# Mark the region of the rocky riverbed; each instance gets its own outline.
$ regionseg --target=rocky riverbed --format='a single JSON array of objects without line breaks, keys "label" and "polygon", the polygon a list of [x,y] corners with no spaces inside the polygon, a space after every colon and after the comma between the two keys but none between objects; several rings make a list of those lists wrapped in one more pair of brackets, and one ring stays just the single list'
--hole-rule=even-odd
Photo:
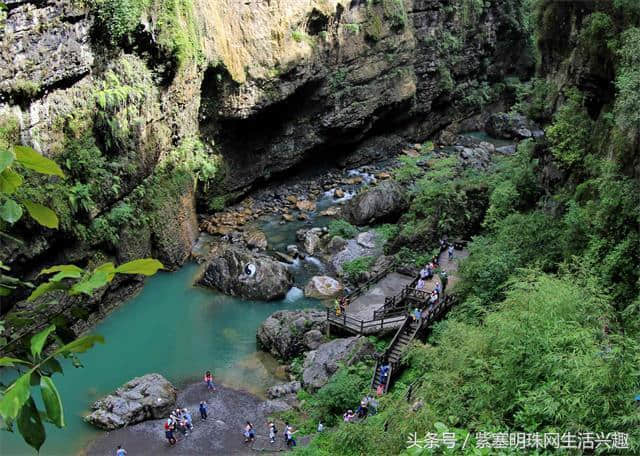
[{"label": "rocky riverbed", "polygon": [[[177,400],[177,407],[189,409],[193,416],[194,429],[186,438],[176,431],[176,436],[179,440],[175,447],[170,446],[165,438],[163,426],[164,419],[155,419],[110,432],[93,442],[86,451],[87,456],[113,454],[117,445],[122,445],[132,455],[161,455],[168,454],[193,455],[224,455],[253,453],[252,447],[244,443],[243,428],[247,420],[253,422],[261,442],[268,433],[267,422],[268,416],[289,406],[283,399],[265,400],[244,391],[218,386],[215,392],[208,392],[204,383],[200,382],[188,386],[179,392]],[[208,418],[205,422],[200,419],[198,405],[203,399],[208,405]],[[282,443],[278,442],[277,448],[282,448]],[[282,429],[281,422],[278,429]]]}]

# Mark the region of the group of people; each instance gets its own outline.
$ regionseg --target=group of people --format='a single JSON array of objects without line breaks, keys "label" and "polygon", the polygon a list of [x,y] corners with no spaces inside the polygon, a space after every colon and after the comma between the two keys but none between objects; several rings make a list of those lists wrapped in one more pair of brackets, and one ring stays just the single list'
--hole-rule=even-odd
[{"label": "group of people", "polygon": [[334,300],[335,312],[336,315],[339,316],[345,313],[348,305],[348,299],[344,296],[342,296]]},{"label": "group of people", "polygon": [[[296,443],[294,435],[297,431],[294,431],[292,426],[286,421],[284,432],[284,441],[288,447],[295,447]],[[270,443],[273,444],[276,442],[276,435],[278,432],[277,428],[274,422],[270,421],[268,424],[269,431],[269,435]],[[249,422],[247,422],[247,428],[245,428],[245,438],[247,437],[246,433],[250,425],[251,427],[250,432],[253,432],[253,428]],[[253,439],[255,439],[255,434],[253,434]],[[245,440],[246,443],[250,440]]]},{"label": "group of people", "polygon": [[377,413],[378,401],[373,397],[369,395],[363,397],[355,413],[350,409],[346,411],[343,415],[343,422],[352,422],[358,419],[363,419],[370,415],[374,415]]},{"label": "group of people", "polygon": [[181,409],[177,409],[171,412],[168,418],[164,424],[165,435],[170,445],[176,444],[177,440],[175,436],[175,432],[178,431],[186,438],[193,429],[192,417],[188,409],[185,408]]}]

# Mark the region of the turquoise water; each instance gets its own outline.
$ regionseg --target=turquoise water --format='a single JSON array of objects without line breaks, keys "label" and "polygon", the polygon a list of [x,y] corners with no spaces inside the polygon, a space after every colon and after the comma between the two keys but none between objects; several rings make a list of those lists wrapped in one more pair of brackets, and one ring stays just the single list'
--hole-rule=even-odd
[{"label": "turquoise water", "polygon": [[[93,332],[103,335],[107,344],[97,346],[80,357],[85,367],[77,370],[67,362],[63,376],[56,374],[54,379],[63,398],[67,427],[63,431],[47,425],[47,439],[40,453],[46,455],[78,455],[91,439],[97,437],[101,432],[82,422],[82,416],[93,401],[115,389],[133,377],[156,371],[178,385],[200,379],[204,371],[211,370],[220,383],[258,393],[277,381],[273,374],[276,363],[267,355],[256,353],[256,331],[260,323],[270,314],[278,310],[318,306],[318,301],[304,299],[299,289],[293,289],[284,300],[275,302],[244,301],[191,285],[198,272],[198,265],[190,264],[173,273],[160,273],[148,280],[140,293],[123,304],[96,327]],[[19,436],[0,431],[0,454],[5,456],[36,454],[24,444]]]},{"label": "turquoise water", "polygon": [[482,131],[469,131],[467,132],[463,132],[462,135],[467,136],[473,137],[482,141],[485,141],[495,145],[497,147],[499,147],[514,144],[514,140],[509,140],[498,138],[490,137],[486,132]]}]

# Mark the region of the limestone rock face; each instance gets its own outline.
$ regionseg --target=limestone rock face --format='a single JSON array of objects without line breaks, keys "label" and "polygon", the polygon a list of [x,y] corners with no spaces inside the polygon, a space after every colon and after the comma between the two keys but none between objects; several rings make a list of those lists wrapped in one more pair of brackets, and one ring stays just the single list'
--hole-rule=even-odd
[{"label": "limestone rock face", "polygon": [[513,139],[523,139],[540,136],[543,134],[542,130],[530,120],[523,116],[518,114],[504,113],[493,113],[488,119],[485,125],[485,130],[492,136],[496,138]]},{"label": "limestone rock face", "polygon": [[408,209],[408,200],[404,190],[399,184],[394,181],[386,181],[381,184],[358,194],[348,202],[344,210],[346,215],[350,222],[356,225],[365,225],[380,221],[393,220],[398,218],[404,210]]},{"label": "limestone rock face", "polygon": [[[307,310],[285,311],[278,311],[268,317],[259,327],[257,333],[257,339],[262,349],[285,361],[289,360],[300,354],[308,348],[305,344],[309,339],[305,340],[306,334],[316,330],[322,332],[326,329],[326,313],[320,310],[306,309]],[[315,340],[318,334],[314,332],[313,339]]]},{"label": "limestone rock face", "polygon": [[269,399],[276,399],[290,394],[294,394],[298,392],[301,388],[300,382],[296,381],[292,381],[292,382],[275,385],[271,387],[267,390],[267,395]]},{"label": "limestone rock face", "polygon": [[94,58],[91,48],[89,32],[93,19],[84,8],[78,6],[79,2],[50,1],[40,6],[33,2],[22,2],[8,11],[6,20],[2,27],[0,47],[0,92],[20,96],[44,90],[54,85],[66,82],[75,82],[90,71]]},{"label": "limestone rock face", "polygon": [[331,299],[335,298],[341,294],[343,290],[342,284],[338,281],[328,276],[313,276],[310,280],[306,286],[305,285],[304,293],[306,297],[321,299]]},{"label": "limestone rock face", "polygon": [[95,402],[91,407],[93,412],[83,418],[88,422],[104,430],[112,430],[151,419],[157,419],[164,418],[176,405],[177,391],[171,383],[159,374],[154,373],[132,379],[113,393]]},{"label": "limestone rock face", "polygon": [[212,250],[211,258],[199,283],[211,287],[231,296],[240,296],[247,299],[266,300],[274,300],[284,297],[293,284],[293,278],[288,268],[283,264],[266,255],[256,254],[237,246],[220,244]]},{"label": "limestone rock face", "polygon": [[336,339],[321,345],[315,350],[308,352],[305,359],[303,367],[303,386],[308,390],[315,391],[325,385],[328,381],[331,375],[337,371],[339,361],[349,365],[356,363],[367,357],[371,356],[375,353],[375,349],[372,343],[365,337],[360,336],[342,339]]}]

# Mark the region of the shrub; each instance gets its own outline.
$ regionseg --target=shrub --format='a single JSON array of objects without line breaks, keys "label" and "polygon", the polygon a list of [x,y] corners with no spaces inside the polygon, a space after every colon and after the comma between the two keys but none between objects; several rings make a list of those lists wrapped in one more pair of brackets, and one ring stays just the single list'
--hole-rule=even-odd
[{"label": "shrub", "polygon": [[345,220],[341,219],[330,221],[328,226],[330,239],[335,236],[340,236],[346,239],[350,239],[355,237],[359,232],[357,228]]},{"label": "shrub", "polygon": [[352,281],[356,280],[360,274],[369,271],[375,262],[375,258],[370,256],[365,256],[349,261],[345,262],[342,266],[343,271],[347,278]]},{"label": "shrub", "polygon": [[551,151],[556,158],[565,165],[570,167],[580,164],[585,155],[590,142],[590,134],[593,128],[593,122],[589,117],[584,106],[584,96],[576,89],[570,89],[567,94],[567,98],[565,102],[555,114],[553,124],[546,128],[546,134],[551,146]]}]

